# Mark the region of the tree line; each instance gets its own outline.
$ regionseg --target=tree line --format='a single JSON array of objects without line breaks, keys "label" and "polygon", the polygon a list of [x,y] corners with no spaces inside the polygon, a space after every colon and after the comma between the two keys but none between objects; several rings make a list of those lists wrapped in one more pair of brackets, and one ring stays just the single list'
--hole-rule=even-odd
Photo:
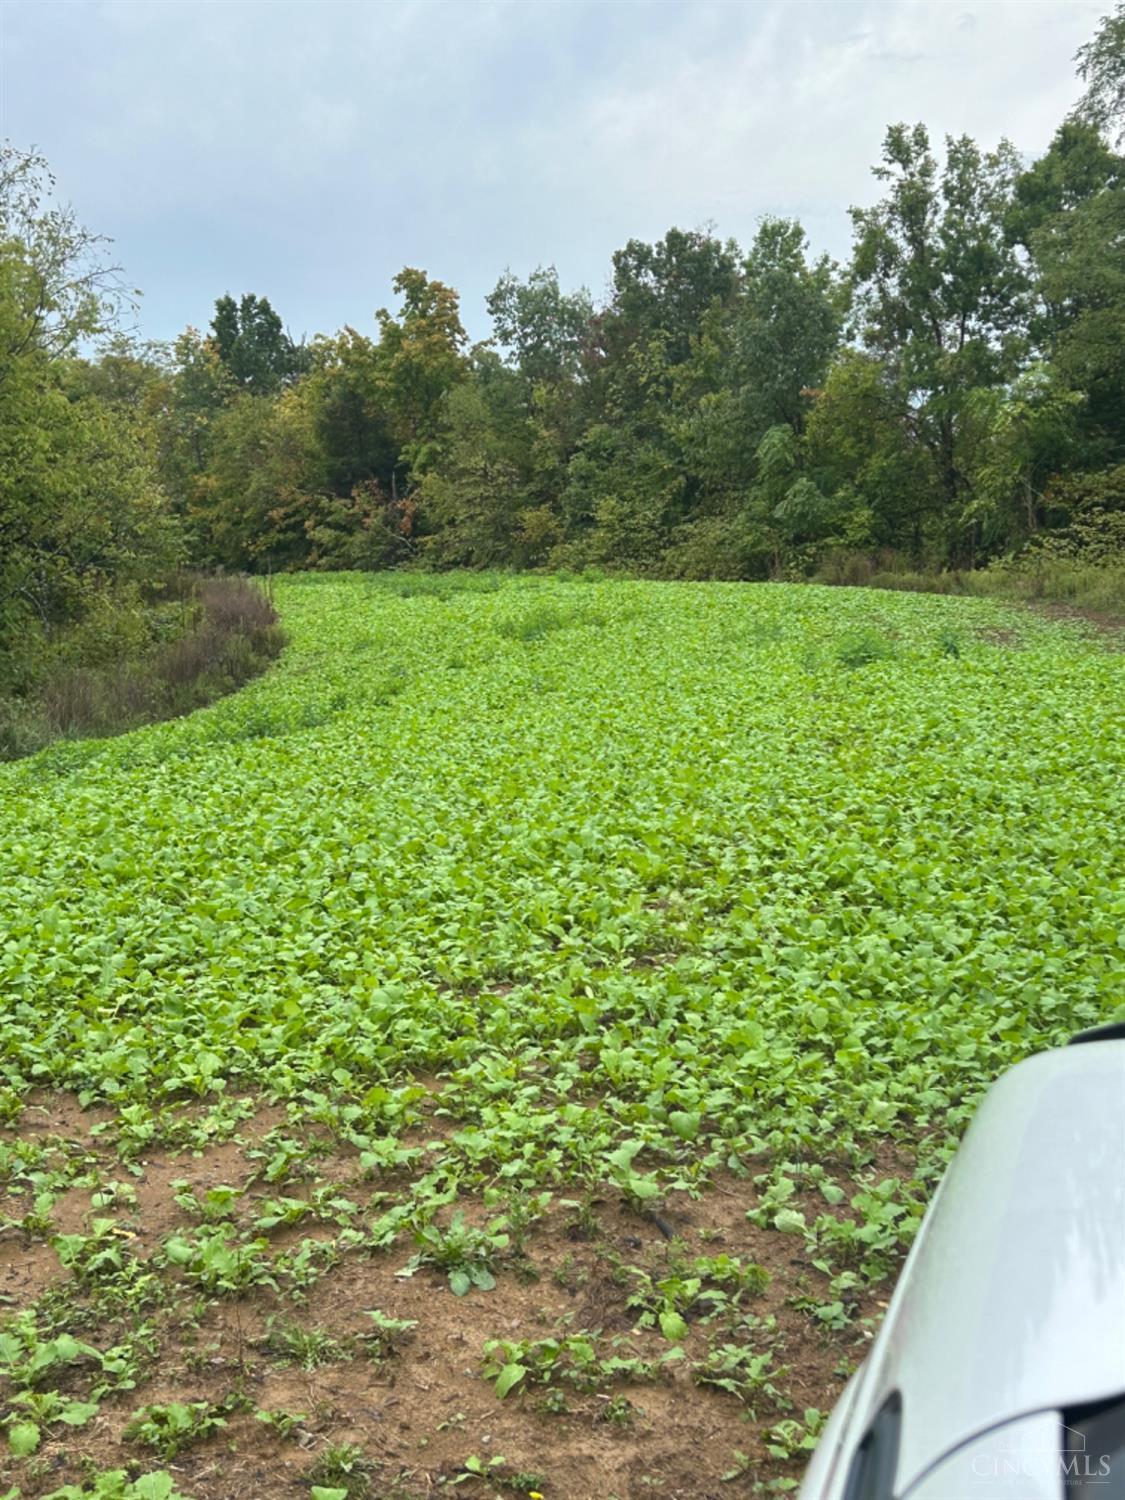
[{"label": "tree line", "polygon": [[0,163],[0,690],[19,691],[52,641],[79,653],[117,652],[151,628],[144,611],[155,582],[180,565],[255,571],[398,566],[560,568],[617,567],[664,578],[810,577],[834,558],[883,554],[906,566],[973,568],[1051,541],[1099,561],[1125,553],[1125,87],[1125,5],[1119,4],[1076,58],[1085,93],[1042,157],[1028,165],[1006,141],[990,150],[964,135],[936,147],[924,125],[890,127],[874,170],[881,194],[872,208],[852,208],[853,248],[847,265],[813,254],[797,220],[765,218],[748,248],[710,232],[673,228],[655,244],[632,240],[613,255],[608,296],[563,290],[555,267],[501,277],[487,300],[493,336],[470,345],[455,290],[416,268],[403,269],[373,327],[294,341],[266,296],[219,297],[209,329],[188,329],[169,346],[142,345],[119,332],[131,293],[100,240],[54,204],[46,162],[8,146]]}]

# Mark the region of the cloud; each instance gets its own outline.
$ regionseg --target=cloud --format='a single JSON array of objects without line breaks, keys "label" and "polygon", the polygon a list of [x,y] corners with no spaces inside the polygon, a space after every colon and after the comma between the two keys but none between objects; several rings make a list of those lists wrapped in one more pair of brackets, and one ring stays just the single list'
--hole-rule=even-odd
[{"label": "cloud", "polygon": [[869,170],[889,121],[926,119],[934,134],[970,132],[991,145],[1003,133],[1029,154],[1041,150],[1076,93],[1069,57],[1096,26],[1103,0],[994,0],[953,13],[942,0],[858,0],[813,4],[654,0],[612,6],[587,0],[435,0],[231,2],[220,0],[73,0],[65,6],[6,0],[0,39],[1,131],[21,144],[40,143],[85,221],[118,239],[118,252],[146,292],[145,331],[168,337],[189,321],[206,322],[214,297],[226,289],[269,294],[294,330],[330,329],[345,321],[367,328],[402,264],[419,264],[461,288],[473,334],[487,332],[481,299],[506,264],[521,272],[553,260],[566,282],[603,286],[611,252],[631,236],[653,238],[673,224],[705,224],[746,241],[763,213],[799,214],[817,247],[847,253],[849,203],[872,198]]}]

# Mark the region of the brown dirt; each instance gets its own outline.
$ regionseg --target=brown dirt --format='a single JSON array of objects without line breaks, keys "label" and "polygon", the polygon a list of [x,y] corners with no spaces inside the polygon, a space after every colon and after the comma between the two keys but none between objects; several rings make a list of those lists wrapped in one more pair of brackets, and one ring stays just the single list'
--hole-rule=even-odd
[{"label": "brown dirt", "polygon": [[[498,1479],[459,1484],[466,1497],[541,1493],[545,1500],[710,1500],[749,1492],[754,1482],[795,1475],[800,1468],[768,1457],[763,1428],[810,1405],[828,1410],[865,1350],[884,1295],[863,1294],[848,1332],[826,1332],[789,1301],[798,1296],[827,1297],[825,1278],[809,1263],[801,1238],[755,1227],[745,1216],[756,1200],[751,1180],[725,1175],[697,1198],[673,1193],[660,1212],[676,1237],[669,1242],[652,1219],[631,1211],[611,1189],[589,1204],[593,1226],[557,1201],[529,1237],[525,1256],[498,1268],[497,1289],[456,1298],[439,1271],[397,1276],[413,1250],[406,1238],[378,1255],[345,1253],[299,1303],[263,1288],[235,1301],[202,1301],[178,1273],[164,1272],[171,1303],[150,1313],[160,1350],[136,1389],[105,1398],[96,1419],[83,1429],[51,1428],[32,1466],[0,1457],[0,1483],[19,1483],[27,1500],[81,1479],[84,1462],[138,1473],[166,1466],[191,1500],[299,1500],[308,1496],[311,1470],[333,1444],[356,1443],[372,1465],[370,1500],[413,1500],[457,1479],[467,1458],[505,1458]],[[776,1321],[776,1329],[734,1335],[716,1323],[689,1322],[684,1361],[667,1365],[658,1381],[608,1384],[588,1394],[567,1392],[565,1415],[545,1412],[543,1386],[519,1387],[501,1402],[481,1373],[482,1348],[489,1339],[531,1339],[599,1332],[604,1354],[627,1354],[657,1362],[670,1346],[656,1331],[634,1327],[638,1314],[625,1306],[640,1269],[657,1277],[679,1272],[695,1256],[723,1253],[763,1265],[772,1277],[764,1293],[744,1301],[741,1312]],[[103,1177],[133,1184],[138,1205],[111,1210],[140,1260],[149,1260],[167,1235],[194,1222],[174,1200],[173,1182],[186,1177],[199,1192],[221,1183],[246,1188],[259,1164],[245,1153],[286,1116],[272,1109],[240,1124],[237,1138],[194,1153],[152,1149],[129,1174],[106,1137],[88,1134],[104,1116],[76,1110],[71,1100],[40,1099],[20,1123],[19,1135],[55,1139],[60,1151],[93,1153]],[[121,1436],[136,1407],[173,1401],[222,1401],[244,1395],[251,1408],[229,1415],[227,1428],[166,1462]],[[756,1352],[771,1348],[788,1411],[766,1399],[751,1413],[732,1395],[693,1383],[689,1366],[715,1344],[750,1337]],[[0,1237],[0,1317],[68,1281],[50,1244],[9,1231]],[[307,1372],[284,1364],[264,1342],[271,1317],[321,1330],[338,1341],[347,1357]],[[372,1359],[363,1340],[372,1308],[419,1325],[391,1358]],[[347,1150],[316,1160],[319,1173],[363,1207],[382,1183],[358,1181]],[[73,1187],[55,1205],[57,1227],[75,1233],[93,1219],[89,1187]],[[238,1220],[249,1223],[265,1194],[306,1195],[309,1183],[253,1184],[238,1207]],[[886,1143],[873,1164],[873,1177],[911,1174],[907,1153]],[[287,1441],[253,1416],[253,1408],[304,1414]],[[269,1238],[273,1251],[332,1232],[308,1221]],[[101,1348],[122,1336],[110,1327],[83,1327],[79,1335]],[[750,1459],[736,1483],[722,1482],[739,1451]],[[472,1222],[488,1216],[472,1198],[461,1205]],[[811,1215],[826,1210],[820,1196],[796,1202]]]},{"label": "brown dirt", "polygon": [[1125,649],[1125,619],[1112,613],[1059,603],[1036,603],[1031,606],[1037,614],[1052,620],[1065,621],[1079,621],[1092,625],[1105,644],[1117,649]]},{"label": "brown dirt", "polygon": [[976,632],[977,637],[989,644],[1004,647],[1018,649],[1021,644],[1018,634],[1010,628],[988,626],[990,627],[980,627]]}]

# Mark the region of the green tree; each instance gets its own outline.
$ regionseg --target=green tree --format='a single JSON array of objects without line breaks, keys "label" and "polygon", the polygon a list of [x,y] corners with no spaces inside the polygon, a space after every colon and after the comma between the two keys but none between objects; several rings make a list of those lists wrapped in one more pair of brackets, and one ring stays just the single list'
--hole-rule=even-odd
[{"label": "green tree", "polygon": [[1125,0],[1120,0],[1114,12],[1103,17],[1094,38],[1080,49],[1076,56],[1079,76],[1087,87],[1074,113],[1120,144],[1125,137]]},{"label": "green tree", "polygon": [[229,293],[217,299],[211,326],[211,338],[218,357],[237,388],[254,395],[270,395],[302,373],[308,362],[307,350],[293,341],[285,330],[282,321],[267,299],[247,293],[237,303]]},{"label": "green tree", "polygon": [[552,266],[537,268],[523,283],[507,270],[485,301],[493,323],[496,340],[508,353],[529,387],[541,382],[553,383],[578,376],[590,333],[593,306],[589,293],[583,288],[570,295],[560,290],[557,270]]},{"label": "green tree", "polygon": [[891,389],[899,391],[918,440],[929,450],[950,515],[959,512],[967,477],[961,449],[966,405],[972,391],[1001,384],[1015,374],[1026,343],[1027,277],[1012,246],[1005,240],[1004,227],[1020,163],[1008,142],[986,154],[968,137],[947,138],[945,164],[939,169],[924,126],[895,125],[888,130],[877,178],[888,186],[887,194],[871,209],[852,208],[855,242],[852,271],[861,337],[886,365]]},{"label": "green tree", "polygon": [[671,228],[661,241],[651,244],[633,239],[613,255],[613,290],[610,305],[601,321],[601,335],[607,355],[612,359],[630,345],[651,343],[658,337],[669,365],[686,361],[709,308],[716,302],[725,303],[734,297],[739,287],[738,248],[732,241],[724,243],[707,233]]},{"label": "green tree", "polygon": [[1120,249],[1125,241],[1125,180],[1121,180],[1089,198],[1071,212],[1059,214],[1048,220],[1034,235],[1032,243],[1040,293],[1052,313],[1050,356],[1056,371],[1069,386],[1086,394],[1086,423],[1097,454],[1111,462],[1125,453],[1125,256]]},{"label": "green tree", "polygon": [[71,352],[84,341],[94,339],[116,327],[124,314],[135,306],[135,295],[127,286],[120,266],[108,260],[109,238],[93,233],[79,223],[72,209],[52,202],[55,184],[45,159],[35,151],[23,152],[6,143],[0,146],[0,243],[8,260],[4,321],[0,333],[0,380],[20,355],[35,350],[55,359]]},{"label": "green tree", "polygon": [[921,560],[927,539],[942,508],[942,496],[931,452],[916,440],[913,411],[903,391],[894,384],[880,360],[868,352],[846,347],[833,363],[808,419],[805,434],[806,466],[821,491],[833,497],[837,536],[852,547],[904,547]]},{"label": "green tree", "polygon": [[497,566],[517,560],[517,537],[524,500],[520,471],[489,396],[488,386],[478,378],[458,383],[448,394],[443,419],[447,434],[443,461],[424,476],[421,488],[421,502],[426,524],[431,532],[425,543],[428,554],[446,566]]},{"label": "green tree", "polygon": [[440,282],[429,278],[423,270],[405,268],[394,279],[393,288],[403,301],[397,318],[386,309],[379,309],[379,375],[383,406],[407,476],[419,477],[437,461],[441,450],[443,401],[447,391],[468,375],[467,337],[460,321],[458,293]]},{"label": "green tree", "polygon": [[1005,215],[1005,227],[1008,238],[1031,254],[1033,235],[1061,213],[1074,211],[1090,198],[1121,181],[1124,164],[1121,157],[1111,150],[1095,127],[1087,122],[1070,120],[1060,125],[1046,153],[1015,179],[1012,198]]},{"label": "green tree", "polygon": [[40,156],[6,149],[0,155],[0,687],[26,689],[35,674],[45,647],[56,645],[60,631],[116,600],[123,620],[128,615],[140,584],[157,578],[178,556],[178,535],[152,468],[150,431],[130,402],[104,399],[87,363],[73,357],[79,342],[109,334],[128,299],[117,268],[105,262],[105,241],[78,225],[71,212],[51,205],[52,180]]},{"label": "green tree", "polygon": [[382,352],[374,341],[348,327],[334,337],[315,339],[310,352],[311,368],[301,387],[309,405],[322,454],[324,486],[338,497],[350,496],[356,486],[376,482],[383,491],[391,490],[399,453],[391,431]]},{"label": "green tree", "polygon": [[758,448],[769,429],[782,425],[799,435],[839,340],[843,314],[843,292],[827,257],[809,262],[803,228],[795,221],[768,219],[763,222],[743,263],[743,284],[736,300],[709,310],[689,361],[678,373],[687,411],[684,430],[687,460],[712,498],[705,505],[731,514],[741,508],[758,472]]},{"label": "green tree", "polygon": [[275,397],[244,394],[225,407],[214,422],[208,466],[196,485],[189,513],[203,560],[232,568],[281,569],[301,566],[309,551],[308,526],[314,524],[323,504],[320,453],[312,417],[299,389],[290,389]]},{"label": "green tree", "polygon": [[797,221],[769,218],[764,220],[744,261],[744,288],[735,308],[733,377],[745,393],[743,412],[751,427],[760,433],[781,423],[800,434],[816,389],[821,385],[840,338],[844,309],[843,289],[838,284],[833,263],[825,255],[809,262],[805,231]]}]

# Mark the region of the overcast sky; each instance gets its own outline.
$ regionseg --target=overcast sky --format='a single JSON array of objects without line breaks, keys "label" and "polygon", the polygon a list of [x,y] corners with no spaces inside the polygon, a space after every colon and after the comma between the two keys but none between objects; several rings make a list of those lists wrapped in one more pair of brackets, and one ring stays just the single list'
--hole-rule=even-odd
[{"label": "overcast sky", "polygon": [[488,334],[483,298],[506,265],[520,274],[554,262],[565,285],[604,291],[611,252],[631,237],[657,239],[669,226],[706,226],[747,243],[762,214],[800,216],[815,248],[847,254],[850,203],[872,201],[871,169],[888,122],[925,120],[934,135],[968,132],[989,145],[1005,134],[1029,157],[1041,151],[1078,92],[1071,59],[1111,0],[468,0],[0,0],[0,136],[43,150],[84,223],[111,236],[130,277],[144,292],[140,331],[157,339],[209,320],[215,296],[251,290],[268,296],[295,334],[331,331],[347,322],[368,333],[397,269],[412,264],[458,287],[469,333]]}]

